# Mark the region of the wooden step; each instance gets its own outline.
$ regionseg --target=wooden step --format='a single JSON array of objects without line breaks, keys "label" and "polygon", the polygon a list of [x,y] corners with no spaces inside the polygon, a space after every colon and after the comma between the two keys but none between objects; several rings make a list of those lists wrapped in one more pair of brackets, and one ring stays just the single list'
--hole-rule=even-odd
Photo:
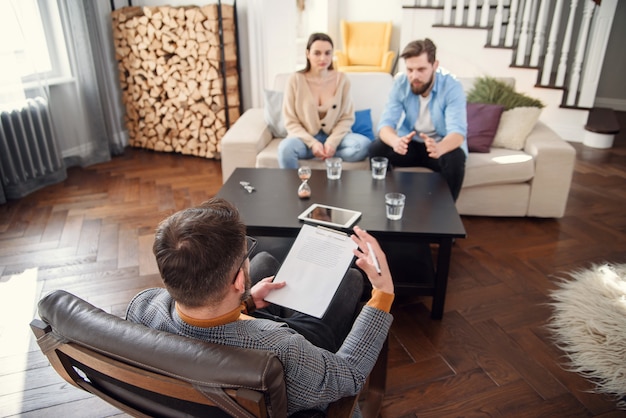
[{"label": "wooden step", "polygon": [[609,108],[597,108],[593,107],[590,111],[585,129],[588,131],[601,134],[617,134],[621,129],[614,110]]}]

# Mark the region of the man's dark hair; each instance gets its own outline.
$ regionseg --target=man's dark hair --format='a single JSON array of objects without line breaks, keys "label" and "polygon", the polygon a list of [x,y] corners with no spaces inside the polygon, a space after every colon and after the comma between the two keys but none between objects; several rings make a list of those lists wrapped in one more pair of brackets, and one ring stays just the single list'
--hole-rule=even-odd
[{"label": "man's dark hair", "polygon": [[[322,41],[329,42],[334,49],[333,41],[330,36],[324,33],[313,33],[309,36],[306,47],[306,51],[309,52],[312,45],[315,41]],[[311,68],[310,60],[307,58],[306,67],[300,72],[308,72]],[[333,62],[332,59],[329,67],[329,71],[333,69]]]},{"label": "man's dark hair", "polygon": [[435,62],[436,58],[436,46],[430,39],[426,38],[423,40],[417,40],[413,41],[406,45],[404,49],[401,54],[401,58],[405,59],[409,58],[416,57],[426,52],[428,61],[431,65]]},{"label": "man's dark hair", "polygon": [[153,250],[162,279],[168,291],[177,302],[189,307],[198,307],[204,304],[220,301],[224,296],[228,286],[232,281],[246,251],[245,245],[246,227],[241,221],[237,209],[225,199],[214,198],[196,207],[190,208],[177,212],[161,222],[156,231]]}]

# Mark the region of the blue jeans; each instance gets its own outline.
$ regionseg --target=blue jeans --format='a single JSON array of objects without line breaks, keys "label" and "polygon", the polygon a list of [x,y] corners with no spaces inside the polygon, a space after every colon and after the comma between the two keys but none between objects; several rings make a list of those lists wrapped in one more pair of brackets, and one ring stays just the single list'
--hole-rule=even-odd
[{"label": "blue jeans", "polygon": [[[298,168],[298,159],[314,159],[312,151],[300,138],[294,137],[282,139],[279,145],[278,150],[278,160],[280,168],[287,168],[294,169]],[[350,162],[354,162],[363,160],[368,156],[369,148],[371,141],[366,137],[360,134],[352,133],[348,133],[344,137],[336,149],[335,157],[340,157],[343,161]],[[323,144],[329,136],[321,131],[314,137]]]}]

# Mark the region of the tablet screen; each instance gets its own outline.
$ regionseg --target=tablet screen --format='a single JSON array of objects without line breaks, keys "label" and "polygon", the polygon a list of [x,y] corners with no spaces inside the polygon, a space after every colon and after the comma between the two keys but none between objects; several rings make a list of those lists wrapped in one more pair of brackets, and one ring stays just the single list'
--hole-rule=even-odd
[{"label": "tablet screen", "polygon": [[362,212],[320,204],[313,204],[311,206],[298,216],[298,219],[324,225],[334,226],[344,228],[348,228],[352,226],[361,215]]}]

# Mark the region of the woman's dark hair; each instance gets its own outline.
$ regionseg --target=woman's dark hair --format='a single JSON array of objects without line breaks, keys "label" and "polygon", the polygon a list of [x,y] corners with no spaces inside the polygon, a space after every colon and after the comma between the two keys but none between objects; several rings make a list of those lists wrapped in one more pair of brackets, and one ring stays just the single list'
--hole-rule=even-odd
[{"label": "woman's dark hair", "polygon": [[[318,41],[322,41],[329,42],[334,49],[333,41],[328,34],[322,33],[314,33],[309,36],[306,47],[306,51],[309,52],[311,47],[314,42]],[[299,71],[305,73],[307,72],[312,68],[309,60],[307,56],[305,69]],[[330,64],[329,69],[333,70],[333,64],[332,59]]]},{"label": "woman's dark hair", "polygon": [[241,262],[246,250],[246,226],[241,222],[237,209],[225,199],[213,198],[197,207],[185,209],[172,215],[160,223],[156,231],[153,250],[164,285],[175,300],[188,307],[198,307],[208,303],[213,303],[221,301]]}]

